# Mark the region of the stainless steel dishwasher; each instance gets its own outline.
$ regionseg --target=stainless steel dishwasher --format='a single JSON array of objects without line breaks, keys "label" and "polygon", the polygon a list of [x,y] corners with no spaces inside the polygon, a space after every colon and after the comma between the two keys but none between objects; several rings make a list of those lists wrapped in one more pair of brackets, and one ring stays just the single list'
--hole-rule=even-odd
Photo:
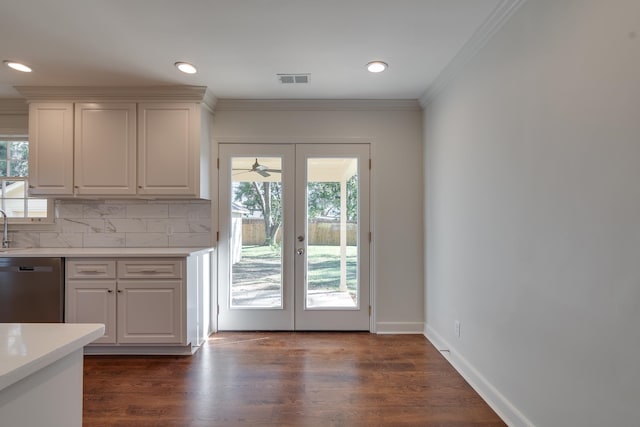
[{"label": "stainless steel dishwasher", "polygon": [[58,323],[64,321],[64,270],[62,258],[44,258],[0,257],[0,323]]}]

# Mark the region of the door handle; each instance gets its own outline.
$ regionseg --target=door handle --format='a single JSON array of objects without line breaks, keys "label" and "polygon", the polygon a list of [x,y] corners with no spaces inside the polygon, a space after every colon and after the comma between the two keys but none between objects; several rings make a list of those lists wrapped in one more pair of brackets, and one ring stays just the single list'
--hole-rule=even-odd
[{"label": "door handle", "polygon": [[300,248],[298,249],[297,249],[296,253],[299,255],[303,255],[304,253],[304,248]]},{"label": "door handle", "polygon": [[304,237],[303,235],[299,235],[297,238],[297,239],[299,242],[303,242],[304,241]]}]

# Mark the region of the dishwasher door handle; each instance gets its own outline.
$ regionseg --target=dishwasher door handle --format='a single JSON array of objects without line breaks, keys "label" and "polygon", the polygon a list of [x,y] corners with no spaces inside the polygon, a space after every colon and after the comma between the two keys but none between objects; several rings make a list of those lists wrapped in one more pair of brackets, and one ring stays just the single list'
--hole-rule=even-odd
[{"label": "dishwasher door handle", "polygon": [[5,271],[17,273],[31,273],[50,272],[54,271],[52,266],[11,266],[6,268],[0,268],[0,271]]}]

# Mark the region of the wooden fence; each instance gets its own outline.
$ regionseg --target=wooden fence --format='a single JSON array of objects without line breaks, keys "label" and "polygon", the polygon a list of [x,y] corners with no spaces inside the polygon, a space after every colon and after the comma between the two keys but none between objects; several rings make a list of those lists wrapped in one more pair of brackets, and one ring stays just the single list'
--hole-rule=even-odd
[{"label": "wooden fence", "polygon": [[[317,220],[309,224],[308,234],[307,238],[310,245],[317,245],[336,246],[340,245],[340,225],[339,221]],[[265,241],[264,223],[262,219],[242,218],[242,245],[262,245]],[[357,224],[352,222],[347,222],[347,245],[354,246],[357,244]],[[281,235],[279,231],[275,241],[280,241]]]}]

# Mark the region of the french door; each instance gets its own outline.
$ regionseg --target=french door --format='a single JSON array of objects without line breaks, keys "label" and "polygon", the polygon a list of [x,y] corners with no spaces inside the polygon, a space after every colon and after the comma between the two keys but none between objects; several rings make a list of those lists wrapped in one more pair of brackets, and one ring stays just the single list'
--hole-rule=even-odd
[{"label": "french door", "polygon": [[223,330],[370,330],[369,225],[369,144],[220,144],[220,189],[219,216],[220,220],[218,301],[219,306],[218,329]]}]

